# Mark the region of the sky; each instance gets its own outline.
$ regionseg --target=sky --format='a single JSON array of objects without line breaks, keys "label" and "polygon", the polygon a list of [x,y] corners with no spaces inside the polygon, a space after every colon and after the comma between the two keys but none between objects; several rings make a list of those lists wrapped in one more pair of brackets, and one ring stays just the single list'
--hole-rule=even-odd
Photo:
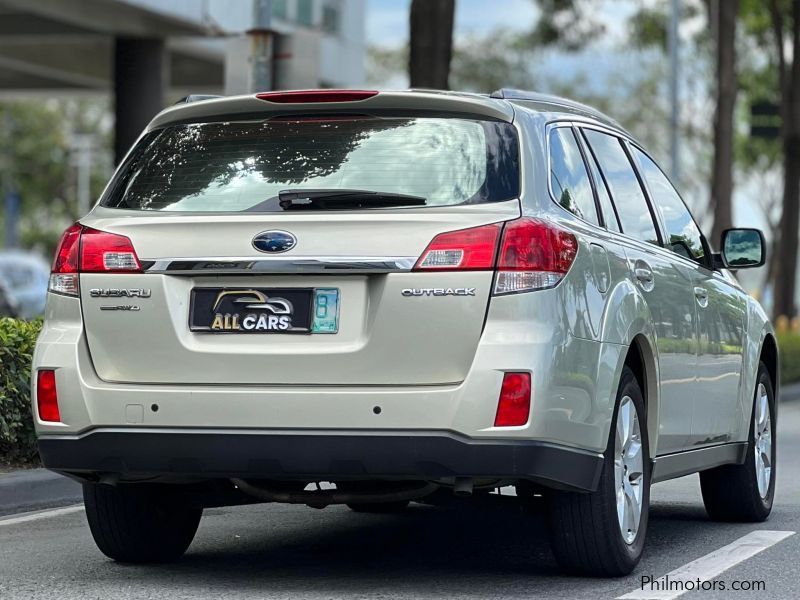
[{"label": "sky", "polygon": [[[512,28],[522,28],[535,21],[536,13],[534,2],[528,0],[456,0],[456,18],[455,29],[456,35],[472,32],[484,33],[498,26],[506,26]],[[367,25],[367,39],[370,44],[392,46],[404,43],[408,37],[408,28],[409,0],[368,0]]]},{"label": "sky", "polygon": [[[456,12],[455,33],[456,37],[468,33],[485,33],[499,27],[507,27],[513,29],[529,29],[537,17],[536,3],[532,0],[456,0]],[[409,0],[368,0],[367,25],[367,35],[368,43],[378,45],[397,45],[405,42],[408,37],[408,22]],[[596,3],[602,9],[597,13],[615,41],[624,35],[625,20],[632,10],[632,3],[603,0]]]},{"label": "sky", "polygon": [[[574,53],[551,51],[542,52],[535,71],[543,77],[558,76],[568,78],[582,72],[595,74],[594,81],[603,79],[602,74],[607,73],[622,59],[619,49],[624,43],[627,32],[627,20],[637,3],[617,0],[595,0],[591,17],[603,25],[606,31],[599,43],[589,46],[585,51]],[[535,0],[455,0],[456,12],[454,35],[455,39],[470,34],[485,34],[500,28],[515,30],[531,30],[539,16]],[[367,14],[366,25],[367,43],[373,46],[396,47],[407,43],[409,32],[409,10],[410,0],[367,0]],[[407,81],[403,78],[386,81],[386,88],[406,87]]]}]

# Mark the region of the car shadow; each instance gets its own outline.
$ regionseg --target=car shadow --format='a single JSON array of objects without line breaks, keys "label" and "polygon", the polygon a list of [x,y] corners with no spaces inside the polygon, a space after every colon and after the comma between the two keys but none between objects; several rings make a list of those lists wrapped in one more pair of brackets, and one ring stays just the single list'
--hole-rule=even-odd
[{"label": "car shadow", "polygon": [[638,585],[638,573],[662,574],[686,562],[685,549],[714,535],[720,525],[708,521],[701,503],[693,504],[656,503],[652,506],[648,545],[640,567],[629,578],[597,579],[566,576],[560,571],[550,552],[543,511],[413,505],[404,512],[386,515],[355,513],[341,506],[319,511],[298,506],[266,505],[208,510],[195,541],[182,561],[159,566],[114,565],[113,569],[145,572],[148,585],[168,587],[201,585],[205,588],[280,592],[288,594],[363,595],[370,597],[389,595],[423,595],[528,596],[538,593],[551,597],[563,585],[565,598],[613,597]]}]

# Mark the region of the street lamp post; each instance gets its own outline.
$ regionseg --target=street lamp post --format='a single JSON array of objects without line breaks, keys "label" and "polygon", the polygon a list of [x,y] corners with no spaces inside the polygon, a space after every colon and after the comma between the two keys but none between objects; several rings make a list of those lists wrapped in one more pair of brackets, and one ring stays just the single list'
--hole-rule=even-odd
[{"label": "street lamp post", "polygon": [[670,101],[671,105],[670,124],[670,147],[671,175],[674,182],[678,185],[680,178],[679,139],[679,70],[680,66],[679,57],[679,42],[678,27],[680,16],[680,0],[671,0],[671,12],[669,32],[670,78]]},{"label": "street lamp post", "polygon": [[78,216],[81,217],[87,214],[91,208],[91,193],[90,182],[94,141],[92,134],[75,134],[72,137],[73,165],[77,168],[77,184]]},{"label": "street lamp post", "polygon": [[253,0],[253,27],[246,33],[250,39],[250,55],[249,59],[251,72],[250,81],[251,92],[258,92],[272,89],[272,62],[273,58],[272,49],[273,43],[271,26],[272,0]]},{"label": "street lamp post", "polygon": [[11,149],[11,140],[13,140],[13,120],[9,111],[5,111],[0,126],[0,141],[2,145],[0,149],[0,199],[3,203],[5,231],[4,236],[4,244],[6,248],[14,248],[18,246],[19,223],[21,204],[21,198],[14,184],[12,171],[13,167],[13,161]]}]

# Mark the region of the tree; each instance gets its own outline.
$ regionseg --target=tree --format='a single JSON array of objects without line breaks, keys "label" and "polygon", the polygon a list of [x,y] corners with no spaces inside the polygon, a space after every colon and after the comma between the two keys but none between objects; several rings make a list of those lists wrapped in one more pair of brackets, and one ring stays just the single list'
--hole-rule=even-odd
[{"label": "tree", "polygon": [[[11,100],[0,102],[0,123],[5,123],[12,133],[0,137],[0,162],[6,177],[21,196],[20,241],[22,247],[34,249],[49,256],[64,228],[79,217],[75,184],[75,170],[71,163],[70,137],[74,133],[92,133],[97,143],[91,181],[92,199],[97,198],[108,178],[111,165],[110,153],[112,122],[109,117],[107,100],[82,99],[49,99],[36,102]],[[0,198],[0,225],[3,220],[2,198]],[[0,226],[0,237],[4,227]]]},{"label": "tree", "polygon": [[[780,135],[783,149],[784,175],[783,209],[780,224],[780,239],[776,258],[774,314],[779,315],[795,316],[795,301],[798,241],[798,221],[800,217],[800,0],[792,0],[790,10],[785,8],[785,2],[769,0],[769,10],[779,71],[780,108],[781,122]],[[787,35],[792,48],[791,64],[786,56]]]},{"label": "tree", "polygon": [[[598,11],[597,0],[531,0],[539,10],[539,19],[528,29],[518,33],[499,28],[484,36],[467,35],[454,46],[453,40],[454,0],[412,0],[410,15],[409,86],[448,90],[452,82],[456,89],[490,91],[502,87],[532,87],[533,77],[531,71],[532,55],[537,50],[554,46],[569,51],[578,50],[604,33],[604,27],[592,13]],[[371,66],[384,73],[392,66],[401,50],[376,49],[371,51]]]},{"label": "tree", "polygon": [[535,52],[524,35],[507,29],[499,28],[485,35],[468,34],[459,39],[455,45],[450,78],[453,89],[466,91],[489,92],[505,87],[524,89],[532,89],[535,85],[535,79],[531,69],[535,56]]},{"label": "tree", "polygon": [[[449,79],[450,88],[463,91],[488,92],[504,87],[531,89],[535,87],[535,79],[530,65],[534,64],[535,51],[531,48],[527,37],[523,34],[503,28],[497,28],[485,34],[468,33],[454,43]],[[405,85],[402,77],[408,63],[408,46],[392,47],[372,47],[368,48],[368,80],[372,85],[401,87]]]},{"label": "tree", "polygon": [[414,88],[449,89],[449,77],[452,54],[455,0],[412,0],[410,12],[410,37],[409,70],[410,86]]},{"label": "tree", "polygon": [[732,203],[733,185],[734,115],[734,111],[738,87],[735,60],[736,23],[740,0],[712,1],[707,0],[709,22],[715,23],[716,87],[715,93],[716,101],[714,120],[714,155],[712,173],[710,202],[713,213],[713,225],[711,239],[712,246],[718,244],[723,230],[733,227]]},{"label": "tree", "polygon": [[[711,13],[706,0],[682,0],[680,13],[681,55],[679,132],[681,141],[681,151],[678,157],[679,163],[691,162],[691,168],[680,169],[680,181],[674,182],[705,231],[709,231],[714,215],[708,213],[706,200],[711,189],[712,167],[715,153],[713,131],[708,125],[716,111],[715,77],[716,72],[713,48],[709,34],[708,18]],[[670,121],[671,105],[666,87],[670,75],[669,50],[669,31],[671,15],[671,3],[667,0],[643,3],[629,18],[629,37],[626,43],[626,48],[635,47],[641,51],[635,58],[636,68],[626,70],[621,66],[620,75],[626,81],[609,85],[606,93],[621,98],[622,105],[612,105],[607,112],[620,115],[623,124],[646,145],[656,158],[666,161],[669,155]]]},{"label": "tree", "polygon": [[533,0],[540,12],[538,20],[530,33],[530,41],[532,46],[539,47],[557,47],[563,50],[576,51],[584,48],[586,44],[602,35],[605,31],[604,25],[591,15],[592,10],[597,10],[601,3],[596,0]]}]

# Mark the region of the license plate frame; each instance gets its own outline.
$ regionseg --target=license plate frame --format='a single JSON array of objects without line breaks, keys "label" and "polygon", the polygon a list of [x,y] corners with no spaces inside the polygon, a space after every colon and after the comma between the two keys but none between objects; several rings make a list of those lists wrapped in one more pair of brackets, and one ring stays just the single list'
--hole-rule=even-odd
[{"label": "license plate frame", "polygon": [[300,335],[334,334],[339,331],[340,289],[330,287],[243,287],[193,287],[190,293],[188,322],[189,332],[203,334],[277,334]]}]

